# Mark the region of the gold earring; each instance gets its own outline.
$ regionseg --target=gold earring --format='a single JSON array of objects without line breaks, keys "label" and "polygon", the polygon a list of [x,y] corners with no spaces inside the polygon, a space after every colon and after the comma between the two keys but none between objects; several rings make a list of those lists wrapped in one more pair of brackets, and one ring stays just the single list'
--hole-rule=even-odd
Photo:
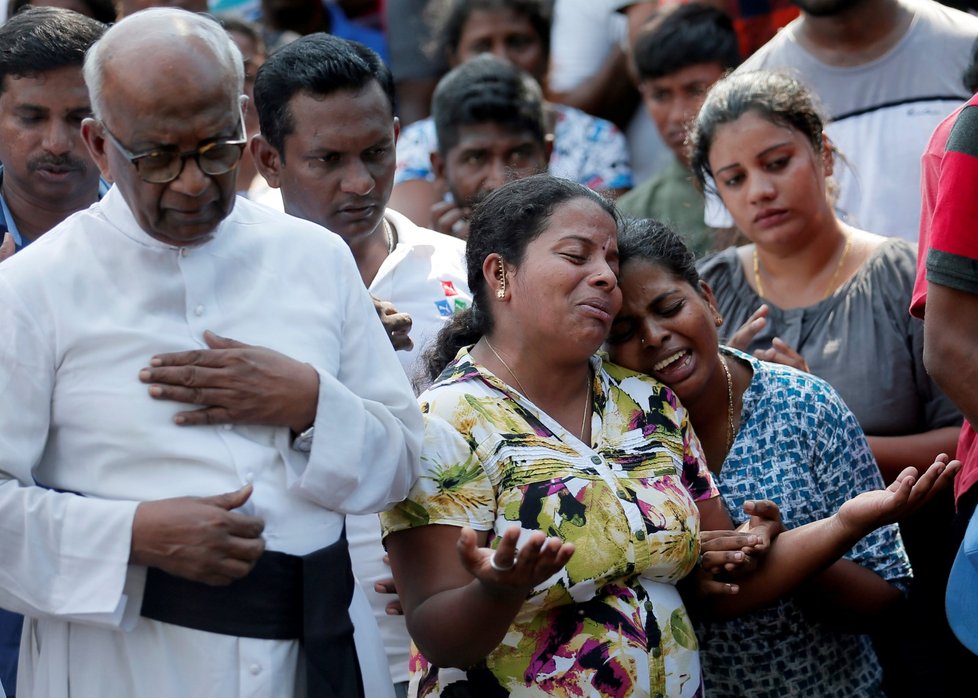
[{"label": "gold earring", "polygon": [[496,297],[501,300],[505,298],[506,292],[506,278],[503,265],[500,261],[497,271],[497,276],[500,285],[496,293]]},{"label": "gold earring", "polygon": [[715,316],[715,323],[716,327],[719,327],[723,325],[724,321],[723,317],[718,313],[716,313]]}]

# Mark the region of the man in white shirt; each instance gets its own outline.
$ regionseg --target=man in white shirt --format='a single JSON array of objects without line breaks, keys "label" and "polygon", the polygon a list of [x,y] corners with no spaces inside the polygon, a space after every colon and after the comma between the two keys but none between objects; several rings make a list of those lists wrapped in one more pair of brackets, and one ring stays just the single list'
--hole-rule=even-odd
[{"label": "man in white shirt", "polygon": [[421,421],[413,396],[343,241],[316,226],[235,198],[235,169],[244,145],[239,97],[244,83],[240,55],[220,26],[206,17],[169,8],[135,13],[115,25],[87,56],[85,74],[96,116],[81,125],[86,144],[103,174],[116,184],[101,202],[69,219],[0,266],[0,390],[0,604],[27,615],[20,662],[20,691],[37,696],[346,696],[362,694],[347,608],[353,587],[343,533],[344,514],[378,511],[403,498],[416,475]]},{"label": "man in white shirt", "polygon": [[[280,189],[286,212],[322,225],[338,234],[349,245],[363,281],[372,295],[411,317],[410,334],[391,332],[404,370],[412,378],[419,373],[421,355],[449,316],[471,304],[464,262],[464,242],[418,226],[387,206],[393,182],[398,121],[393,112],[393,84],[391,73],[375,52],[364,46],[325,34],[312,34],[289,44],[270,56],[256,77],[255,98],[262,133],[251,141],[254,160],[271,187]],[[409,637],[402,617],[391,617],[384,612],[390,598],[374,590],[375,582],[390,577],[390,568],[384,564],[378,517],[360,516],[349,518],[350,549],[355,571],[371,603],[383,637],[394,682],[406,685]]]},{"label": "man in white shirt", "polygon": [[391,73],[374,51],[360,44],[322,33],[304,37],[279,50],[265,62],[257,76],[254,91],[261,132],[250,144],[257,167],[272,188],[280,189],[286,213],[320,224],[339,235],[349,245],[363,281],[374,296],[411,315],[411,347],[397,353],[404,367],[412,378],[419,356],[448,316],[470,305],[462,242],[415,225],[387,205],[393,184],[396,143],[400,128],[393,109],[393,85]]}]

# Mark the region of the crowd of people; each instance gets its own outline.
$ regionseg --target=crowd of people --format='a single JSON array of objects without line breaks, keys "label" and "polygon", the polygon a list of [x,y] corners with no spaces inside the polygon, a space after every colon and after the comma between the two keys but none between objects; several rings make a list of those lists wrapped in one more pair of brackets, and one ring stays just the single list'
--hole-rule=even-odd
[{"label": "crowd of people", "polygon": [[978,16],[931,0],[773,0],[763,3],[650,0],[12,0],[0,14],[0,697],[277,696],[396,698],[475,696],[857,697],[955,695],[978,673],[978,361],[978,246],[973,241],[978,155]]}]

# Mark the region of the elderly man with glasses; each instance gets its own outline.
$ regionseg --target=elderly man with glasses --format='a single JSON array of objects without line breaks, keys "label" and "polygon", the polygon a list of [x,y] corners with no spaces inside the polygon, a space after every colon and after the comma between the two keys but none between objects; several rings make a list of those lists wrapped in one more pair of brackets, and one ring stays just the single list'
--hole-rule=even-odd
[{"label": "elderly man with glasses", "polygon": [[0,267],[0,545],[0,605],[26,614],[18,693],[42,696],[355,696],[363,693],[347,610],[353,586],[344,530],[344,514],[377,511],[404,497],[416,473],[421,419],[414,397],[344,242],[320,228],[235,197],[235,171],[243,148],[240,56],[221,27],[209,18],[173,9],[154,9],[120,20],[88,54],[84,68],[95,117],[82,122],[82,135],[102,174],[115,185],[99,203],[73,216]]}]

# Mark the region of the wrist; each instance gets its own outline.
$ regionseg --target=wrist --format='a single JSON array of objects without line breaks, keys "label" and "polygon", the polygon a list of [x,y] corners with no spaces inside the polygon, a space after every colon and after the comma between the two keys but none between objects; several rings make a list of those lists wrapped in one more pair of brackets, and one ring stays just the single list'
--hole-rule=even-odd
[{"label": "wrist", "polygon": [[319,375],[315,368],[308,364],[303,364],[304,375],[302,382],[303,388],[300,395],[296,397],[295,402],[297,412],[288,424],[294,436],[301,435],[312,427],[315,421],[318,409],[319,392],[320,382]]},{"label": "wrist", "polygon": [[487,581],[477,577],[474,581],[478,592],[496,603],[512,604],[519,608],[532,590],[532,587],[516,587],[508,585],[502,585]]},{"label": "wrist", "polygon": [[829,539],[837,544],[837,547],[844,552],[849,549],[863,537],[873,530],[873,526],[861,526],[856,522],[851,521],[847,517],[843,517],[836,513],[826,519],[826,521],[831,530]]}]

